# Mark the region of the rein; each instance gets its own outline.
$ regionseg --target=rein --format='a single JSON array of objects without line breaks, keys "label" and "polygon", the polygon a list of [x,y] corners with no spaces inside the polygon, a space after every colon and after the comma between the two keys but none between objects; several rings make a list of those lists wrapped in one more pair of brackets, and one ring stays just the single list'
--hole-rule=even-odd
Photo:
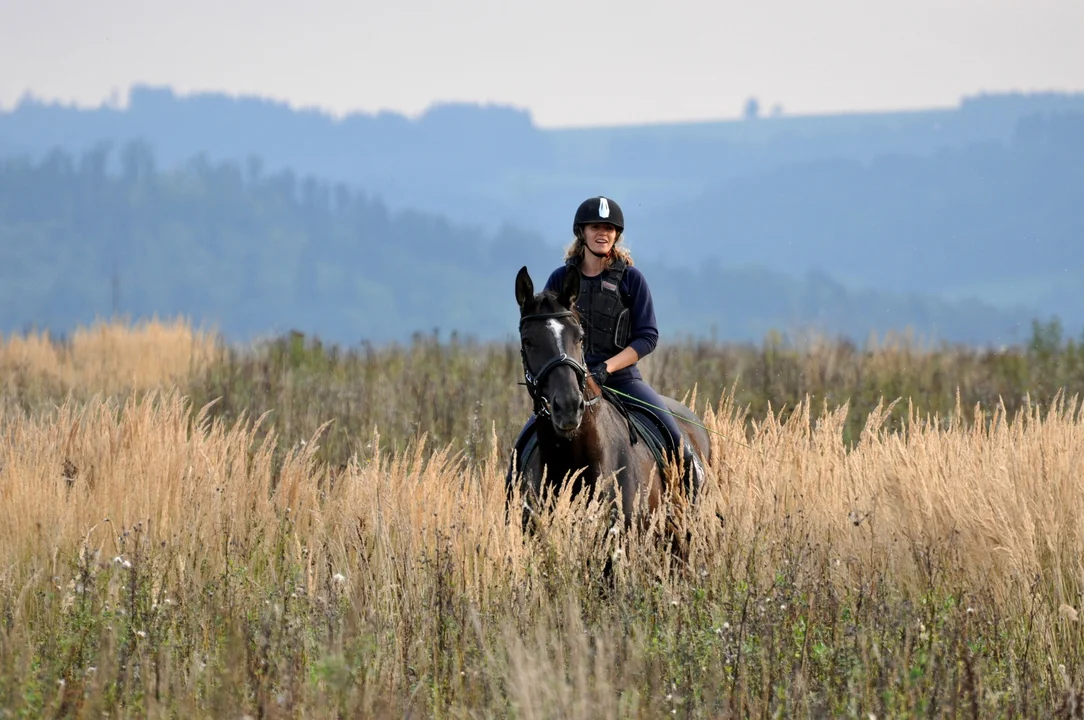
[{"label": "rein", "polygon": [[[535,413],[540,416],[550,416],[549,399],[542,393],[541,386],[548,374],[561,365],[565,365],[571,367],[576,375],[581,394],[586,394],[588,371],[584,364],[564,353],[552,358],[536,373],[532,373],[527,361],[526,352],[521,345],[521,356],[526,384],[529,393],[535,405]],[[522,316],[520,320],[520,329],[521,335],[524,324],[529,321],[543,320],[572,317],[572,311],[567,310],[550,313],[541,313]],[[594,405],[602,397],[601,393],[585,401],[585,406]]]}]

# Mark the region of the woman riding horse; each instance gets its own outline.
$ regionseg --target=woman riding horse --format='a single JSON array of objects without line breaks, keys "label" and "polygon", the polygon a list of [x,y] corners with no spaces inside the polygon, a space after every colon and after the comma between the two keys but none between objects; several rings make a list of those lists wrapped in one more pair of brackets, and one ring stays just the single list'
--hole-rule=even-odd
[{"label": "woman riding horse", "polygon": [[[574,304],[584,327],[584,359],[589,372],[599,386],[607,386],[645,407],[659,419],[671,436],[673,448],[682,448],[685,488],[697,488],[703,480],[703,471],[692,447],[683,438],[673,415],[665,410],[667,403],[643,378],[636,363],[655,349],[659,336],[650,289],[643,273],[633,266],[633,260],[627,248],[622,245],[624,222],[622,210],[615,201],[606,197],[592,197],[582,202],[576,211],[573,222],[574,240],[566,250],[565,263],[551,272],[544,289],[559,294],[569,270],[578,270],[580,285]],[[520,434],[528,433],[538,416],[533,414]]]}]

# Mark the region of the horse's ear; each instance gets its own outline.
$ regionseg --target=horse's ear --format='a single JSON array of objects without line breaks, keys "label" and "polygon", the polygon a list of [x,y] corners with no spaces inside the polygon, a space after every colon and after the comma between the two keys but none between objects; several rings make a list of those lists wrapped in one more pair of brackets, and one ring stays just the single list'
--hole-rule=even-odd
[{"label": "horse's ear", "polygon": [[518,305],[522,308],[527,300],[534,297],[534,292],[533,283],[531,279],[526,266],[523,266],[519,271],[516,278],[515,286],[516,298]]},{"label": "horse's ear", "polygon": [[580,289],[581,274],[577,267],[570,266],[566,272],[558,298],[561,304],[567,308],[571,309],[575,303]]}]

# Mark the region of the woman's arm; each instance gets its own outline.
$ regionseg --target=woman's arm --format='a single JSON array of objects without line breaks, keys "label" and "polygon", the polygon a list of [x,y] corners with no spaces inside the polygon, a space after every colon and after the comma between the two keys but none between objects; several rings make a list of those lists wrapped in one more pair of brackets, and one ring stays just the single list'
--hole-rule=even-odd
[{"label": "woman's arm", "polygon": [[613,373],[637,363],[639,356],[633,347],[627,346],[617,354],[605,361],[606,369],[608,373]]}]

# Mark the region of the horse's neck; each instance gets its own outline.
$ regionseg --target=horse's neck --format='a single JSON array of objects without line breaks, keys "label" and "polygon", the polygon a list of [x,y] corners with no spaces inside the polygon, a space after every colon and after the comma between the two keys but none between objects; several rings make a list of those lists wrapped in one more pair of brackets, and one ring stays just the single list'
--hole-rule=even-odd
[{"label": "horse's neck", "polygon": [[617,412],[605,399],[600,397],[596,403],[586,408],[580,426],[575,434],[567,440],[558,440],[555,434],[551,436],[553,442],[542,457],[551,465],[566,465],[568,470],[575,470],[584,467],[596,472],[605,458],[604,435],[603,428],[610,424],[610,415]]}]

